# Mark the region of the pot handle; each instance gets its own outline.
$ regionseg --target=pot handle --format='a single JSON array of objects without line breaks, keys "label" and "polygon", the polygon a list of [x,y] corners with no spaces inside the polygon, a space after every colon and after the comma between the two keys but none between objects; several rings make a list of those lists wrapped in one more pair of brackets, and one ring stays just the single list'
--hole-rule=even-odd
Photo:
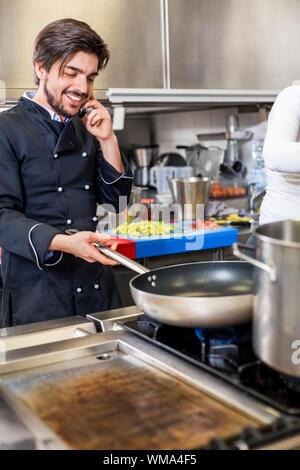
[{"label": "pot handle", "polygon": [[233,250],[233,255],[243,260],[248,262],[256,267],[265,271],[269,274],[271,282],[276,282],[277,280],[277,276],[276,269],[262,262],[252,258],[249,256],[241,252],[239,248],[243,248],[250,249],[254,250],[254,248],[243,245],[236,243],[232,244]]},{"label": "pot handle", "polygon": [[[129,258],[99,242],[94,242],[94,245],[102,254],[128,268],[140,274],[148,273],[150,270],[139,263]],[[69,229],[64,232],[69,235],[73,235],[79,231],[76,229]]]}]

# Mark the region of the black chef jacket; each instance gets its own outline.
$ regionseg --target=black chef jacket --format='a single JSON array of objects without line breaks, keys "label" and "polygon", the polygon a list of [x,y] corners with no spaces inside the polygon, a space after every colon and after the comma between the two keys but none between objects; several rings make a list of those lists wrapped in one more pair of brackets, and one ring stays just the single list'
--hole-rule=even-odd
[{"label": "black chef jacket", "polygon": [[66,124],[52,120],[48,112],[36,103],[22,97],[14,108],[0,114],[0,245],[2,249],[3,305],[3,326],[11,326],[63,317],[76,314],[84,315],[88,313],[119,307],[119,296],[111,268],[97,263],[89,263],[70,254],[55,252],[52,257],[48,258],[48,248],[54,236],[70,228],[81,230],[95,231],[97,225],[96,204],[108,203],[118,209],[119,195],[130,196],[132,175],[125,160],[125,174],[120,174],[104,159],[97,139],[88,132],[80,119],[76,117]]}]

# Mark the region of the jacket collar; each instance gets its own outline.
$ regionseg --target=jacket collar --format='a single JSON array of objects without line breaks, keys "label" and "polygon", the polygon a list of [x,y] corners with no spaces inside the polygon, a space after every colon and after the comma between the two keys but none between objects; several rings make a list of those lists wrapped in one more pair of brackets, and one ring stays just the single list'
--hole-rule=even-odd
[{"label": "jacket collar", "polygon": [[[50,116],[53,121],[63,122],[63,124],[67,124],[71,119],[70,117],[66,118],[65,121],[62,121],[60,117],[55,111],[44,106],[39,103],[35,103],[37,104],[43,108],[47,110]],[[28,91],[23,94],[23,97],[26,99],[33,101],[34,98],[36,94],[36,92]]]},{"label": "jacket collar", "polygon": [[47,120],[51,120],[51,117],[48,111],[37,103],[32,100],[29,99],[22,96],[23,97],[19,98],[18,103],[19,104],[28,111],[34,113],[38,116],[43,117]]},{"label": "jacket collar", "polygon": [[59,137],[54,151],[56,153],[68,150],[72,150],[74,148],[75,144],[74,128],[71,120],[67,124],[52,120],[48,110],[33,101],[23,97],[21,97],[18,102],[19,104],[29,112],[34,113],[34,119],[37,120],[50,121],[53,125],[57,126],[60,131]]},{"label": "jacket collar", "polygon": [[71,122],[71,120],[69,123],[65,125],[59,137],[55,147],[54,153],[63,152],[61,151],[71,150],[74,148],[75,144],[74,128]]}]

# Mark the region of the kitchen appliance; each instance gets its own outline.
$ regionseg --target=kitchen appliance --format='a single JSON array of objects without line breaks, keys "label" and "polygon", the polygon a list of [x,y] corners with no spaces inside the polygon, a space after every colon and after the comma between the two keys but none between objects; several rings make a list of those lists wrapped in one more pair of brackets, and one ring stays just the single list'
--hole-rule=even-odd
[{"label": "kitchen appliance", "polygon": [[133,158],[135,163],[137,167],[150,167],[155,160],[157,156],[159,146],[156,144],[152,144],[154,145],[134,146],[132,147],[133,153]]},{"label": "kitchen appliance", "polygon": [[209,148],[201,150],[200,157],[196,169],[197,174],[201,174],[202,177],[207,177],[213,180],[217,180],[219,176],[220,172],[220,166],[223,164],[225,151],[217,147],[209,147]]},{"label": "kitchen appliance", "polygon": [[261,225],[254,232],[255,238],[254,259],[241,252],[235,243],[234,248],[234,254],[240,258],[247,261],[256,267],[256,293],[254,303],[253,332],[253,347],[258,357],[269,366],[280,372],[300,379],[300,323],[299,304],[300,266],[300,220],[288,220]]},{"label": "kitchen appliance", "polygon": [[135,185],[140,186],[147,187],[149,184],[149,168],[147,167],[138,167],[140,168],[136,168],[134,172],[134,181],[133,179]]},{"label": "kitchen appliance", "polygon": [[220,173],[220,167],[224,161],[225,150],[224,150],[217,146],[212,146],[206,147],[200,144],[196,144],[191,146],[184,146],[180,145],[176,146],[176,148],[185,150],[187,154],[187,164],[192,166],[194,170],[194,175],[202,177],[208,177],[214,180],[218,180]]},{"label": "kitchen appliance", "polygon": [[172,152],[166,152],[157,157],[155,161],[155,165],[158,166],[172,166],[172,167],[176,166],[183,167],[187,165],[187,161],[183,158],[181,154]]},{"label": "kitchen appliance", "polygon": [[141,187],[133,185],[130,196],[130,199],[128,207],[129,211],[132,205],[141,204],[141,200],[145,198],[149,195],[149,191],[147,187],[145,187],[141,186]]},{"label": "kitchen appliance", "polygon": [[190,166],[161,166],[163,167],[157,166],[153,166],[150,170],[150,185],[156,189],[158,194],[167,193],[171,196],[169,184],[169,179],[176,178],[182,178],[189,177],[193,176],[193,168]]},{"label": "kitchen appliance", "polygon": [[239,158],[239,143],[245,141],[252,139],[253,134],[250,130],[241,131],[239,128],[239,122],[238,115],[228,115],[226,118],[226,131],[219,133],[197,134],[198,141],[221,140],[227,140],[227,148],[225,152],[223,163],[220,166],[220,171],[222,175],[229,178],[233,178],[238,175],[245,177],[247,172],[246,166],[243,163]]},{"label": "kitchen appliance", "polygon": [[139,336],[157,344],[162,348],[173,352],[177,355],[186,359],[225,381],[235,386],[247,394],[251,394],[271,406],[275,407],[288,414],[300,417],[300,382],[296,385],[289,382],[289,378],[283,374],[279,374],[257,359],[252,348],[252,335],[250,323],[232,328],[210,328],[196,329],[188,328],[184,329],[178,328],[154,321],[144,314],[137,318],[124,323],[124,328],[132,331]]},{"label": "kitchen appliance", "polygon": [[[211,182],[209,178],[190,177],[188,178],[174,178],[168,180],[174,203],[179,204],[182,218],[186,220],[190,220],[200,218],[199,211],[199,206],[205,206],[209,198]],[[204,217],[204,209],[202,213]]]},{"label": "kitchen appliance", "polygon": [[155,187],[158,194],[162,193],[166,193],[170,192],[169,186],[168,183],[168,178],[174,178],[175,176],[176,167],[171,166],[163,167],[153,166],[150,170],[150,184],[154,189]]},{"label": "kitchen appliance", "polygon": [[[39,332],[32,337],[27,325],[5,330],[14,340],[15,348],[8,350],[0,369],[0,394],[4,399],[5,411],[13,410],[31,433],[33,443],[36,449],[151,449],[156,450],[165,449],[186,451],[212,449],[300,449],[300,435],[299,392],[280,374],[260,362],[251,351],[251,327],[246,324],[234,329],[231,336],[228,328],[222,331],[172,327],[150,319],[136,307],[91,314],[76,324],[77,316],[64,319],[64,327],[71,321],[74,334],[73,338],[69,327],[64,337],[51,322],[43,322],[35,327],[44,338],[51,337],[51,342],[38,342]],[[4,351],[6,339],[0,329]],[[87,330],[88,321],[95,331]]]},{"label": "kitchen appliance", "polygon": [[151,145],[139,146],[131,146],[132,158],[135,166],[134,171],[134,184],[138,186],[149,186],[149,170],[151,166],[157,157],[158,151],[159,146],[155,144]]}]

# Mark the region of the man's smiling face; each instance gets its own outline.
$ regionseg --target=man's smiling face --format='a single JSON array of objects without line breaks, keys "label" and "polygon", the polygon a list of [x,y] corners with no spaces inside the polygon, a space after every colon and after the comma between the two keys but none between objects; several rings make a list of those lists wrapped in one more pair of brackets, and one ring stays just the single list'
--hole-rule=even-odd
[{"label": "man's smiling face", "polygon": [[62,117],[72,117],[78,114],[83,104],[92,96],[94,87],[94,81],[98,74],[98,57],[94,54],[90,54],[85,52],[79,51],[70,58],[60,72],[60,62],[54,63],[49,72],[43,71],[44,75],[40,82],[40,86],[43,96],[49,107]]}]

